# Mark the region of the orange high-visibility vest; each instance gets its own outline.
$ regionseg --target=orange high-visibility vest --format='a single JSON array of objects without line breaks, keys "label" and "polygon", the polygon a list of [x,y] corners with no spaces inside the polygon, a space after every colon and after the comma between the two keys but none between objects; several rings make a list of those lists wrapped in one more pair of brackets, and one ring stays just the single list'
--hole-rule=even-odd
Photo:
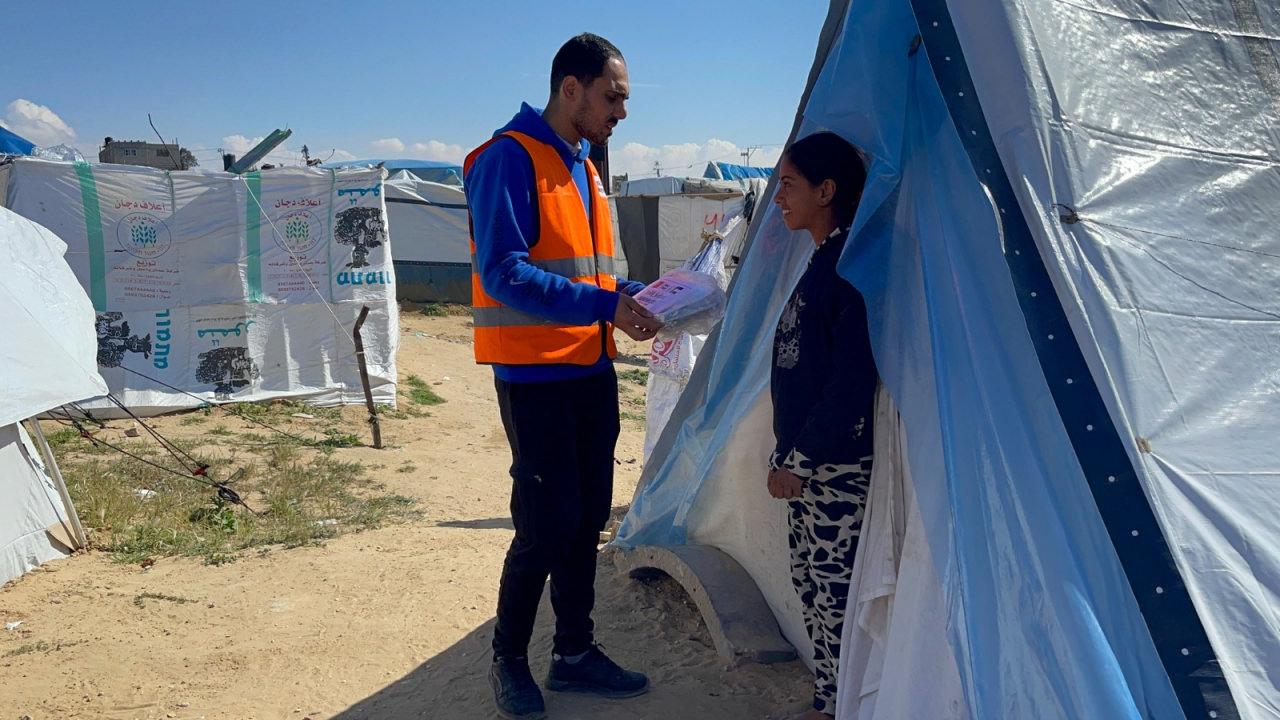
[{"label": "orange high-visibility vest", "polygon": [[[596,171],[589,158],[585,163],[593,195],[583,200],[564,160],[555,148],[520,132],[510,131],[502,134],[518,141],[531,157],[536,185],[538,228],[529,250],[529,262],[545,271],[612,291],[617,289],[614,268],[614,242],[610,210]],[[594,365],[605,353],[611,359],[617,356],[610,323],[604,321],[588,326],[565,325],[504,306],[485,291],[478,268],[474,235],[471,241],[474,351],[477,363],[514,365],[551,364]],[[497,136],[470,153],[464,161],[464,179],[481,153],[502,136]]]}]

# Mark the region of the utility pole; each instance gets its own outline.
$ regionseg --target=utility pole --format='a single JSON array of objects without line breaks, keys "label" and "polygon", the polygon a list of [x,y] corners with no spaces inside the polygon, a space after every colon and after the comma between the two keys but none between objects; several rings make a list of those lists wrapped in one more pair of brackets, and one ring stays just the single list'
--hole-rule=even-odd
[{"label": "utility pole", "polygon": [[748,167],[750,167],[750,156],[756,149],[760,149],[756,146],[747,146],[747,148],[739,154],[744,158],[744,164]]},{"label": "utility pole", "polygon": [[655,177],[661,177],[662,173],[661,167],[660,165],[660,161],[654,160],[654,169]]}]

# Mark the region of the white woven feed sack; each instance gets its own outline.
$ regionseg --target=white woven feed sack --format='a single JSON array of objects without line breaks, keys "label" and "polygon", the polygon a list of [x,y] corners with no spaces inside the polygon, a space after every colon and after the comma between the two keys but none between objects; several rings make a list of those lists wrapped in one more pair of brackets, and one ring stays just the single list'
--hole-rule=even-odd
[{"label": "white woven feed sack", "polygon": [[323,406],[364,400],[350,332],[362,305],[371,307],[362,332],[375,402],[394,403],[398,323],[381,170],[288,168],[241,176],[205,171],[170,172],[133,166],[20,160],[11,167],[7,206],[54,231],[70,246],[66,257],[97,311],[98,365],[114,396],[137,412],[151,414],[218,401],[296,397]]}]

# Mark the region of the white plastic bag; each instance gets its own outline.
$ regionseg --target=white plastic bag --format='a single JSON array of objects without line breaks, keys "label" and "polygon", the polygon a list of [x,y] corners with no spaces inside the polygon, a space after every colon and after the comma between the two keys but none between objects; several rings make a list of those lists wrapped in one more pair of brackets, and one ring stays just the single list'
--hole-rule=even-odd
[{"label": "white plastic bag", "polygon": [[643,458],[647,461],[691,374],[698,354],[706,339],[706,335],[723,316],[728,278],[723,266],[723,236],[731,231],[741,218],[737,218],[711,237],[699,253],[685,262],[682,267],[665,274],[658,282],[667,279],[675,283],[685,283],[700,296],[682,303],[677,312],[654,312],[666,325],[652,341],[649,363],[650,372],[646,400],[646,433]]},{"label": "white plastic bag", "polygon": [[714,277],[684,268],[677,268],[666,273],[634,297],[638,301],[662,321],[668,334],[680,332],[702,333],[708,331],[723,315],[726,296]]}]

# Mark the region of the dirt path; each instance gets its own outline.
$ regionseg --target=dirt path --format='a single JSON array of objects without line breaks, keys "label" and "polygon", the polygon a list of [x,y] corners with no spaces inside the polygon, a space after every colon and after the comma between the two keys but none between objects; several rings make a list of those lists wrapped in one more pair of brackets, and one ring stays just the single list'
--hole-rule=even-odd
[{"label": "dirt path", "polygon": [[[418,375],[448,402],[430,408],[431,416],[387,421],[383,432],[390,449],[352,448],[336,451],[347,461],[366,463],[390,491],[416,498],[424,514],[420,520],[332,539],[317,547],[253,550],[228,565],[209,566],[196,559],[163,559],[147,569],[115,563],[103,552],[82,554],[35,571],[0,591],[0,620],[23,624],[0,635],[0,720],[186,718],[227,719],[494,718],[485,677],[500,565],[512,532],[507,510],[510,459],[496,409],[491,371],[474,365],[464,318],[403,314],[399,372]],[[597,585],[597,637],[619,661],[649,672],[655,688],[646,696],[616,703],[547,693],[551,718],[673,718],[728,719],[783,717],[804,707],[809,677],[800,663],[725,669],[693,609],[667,584],[641,585],[622,577],[602,558]],[[644,386],[623,380],[623,434],[619,442],[614,506],[626,506],[640,473]],[[531,653],[535,676],[543,675],[549,655],[552,616],[545,599]],[[636,367],[644,346],[628,344],[618,370]],[[166,417],[160,428],[177,435],[199,431]],[[360,410],[347,408],[348,418],[357,424]],[[408,461],[414,472],[394,472]]]}]

